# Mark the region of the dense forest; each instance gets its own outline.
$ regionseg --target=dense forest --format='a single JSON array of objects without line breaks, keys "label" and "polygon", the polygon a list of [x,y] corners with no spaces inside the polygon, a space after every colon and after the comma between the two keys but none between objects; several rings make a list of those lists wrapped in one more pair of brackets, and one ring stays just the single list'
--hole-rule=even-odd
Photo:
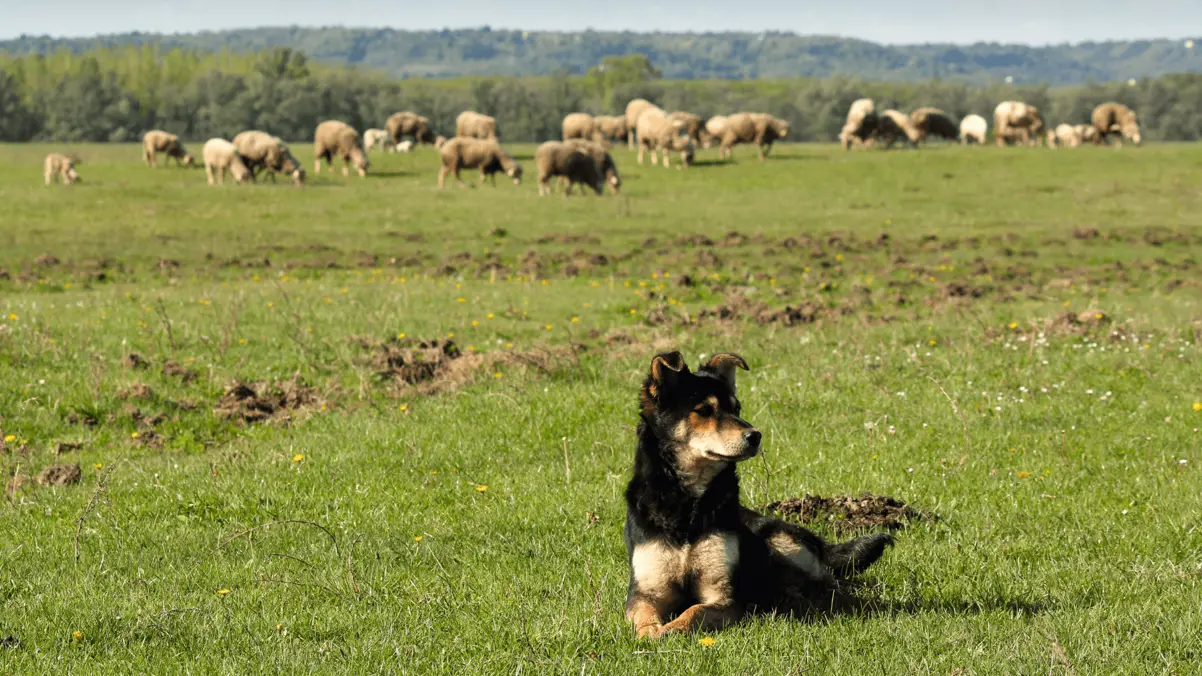
[{"label": "dense forest", "polygon": [[704,116],[747,110],[767,111],[791,121],[794,141],[834,141],[851,102],[864,95],[876,99],[878,106],[907,110],[932,104],[957,117],[976,112],[989,118],[997,102],[1016,98],[1039,106],[1049,124],[1086,122],[1094,105],[1111,99],[1126,103],[1139,112],[1147,140],[1194,140],[1202,138],[1202,75],[1178,74],[1140,81],[1055,88],[1046,85],[998,84],[980,87],[944,80],[884,84],[850,77],[743,80],[685,80],[665,78],[644,56],[609,57],[582,75],[398,80],[368,69],[324,66],[289,48],[275,48],[252,54],[196,52],[179,48],[168,50],[147,46],[98,49],[84,54],[63,50],[48,55],[0,56],[0,141],[134,141],[147,129],[164,128],[191,140],[230,136],[255,127],[294,141],[310,140],[317,122],[339,118],[358,128],[381,127],[390,113],[410,109],[430,117],[440,133],[451,135],[457,114],[468,108],[497,116],[504,140],[530,142],[559,137],[562,117],[569,112],[616,113],[633,97],[645,97],[671,110],[688,110]]},{"label": "dense forest", "polygon": [[1147,40],[1092,42],[1037,47],[991,43],[967,45],[941,44],[889,46],[856,39],[775,32],[735,33],[534,32],[482,29],[423,31],[381,29],[276,27],[171,35],[133,33],[74,39],[28,36],[0,42],[0,50],[16,55],[48,54],[63,48],[79,54],[103,47],[154,45],[207,52],[257,52],[277,47],[289,47],[302,51],[315,61],[333,65],[357,65],[400,77],[520,76],[585,73],[608,56],[645,54],[668,79],[759,79],[859,77],[872,81],[916,81],[939,79],[982,85],[1013,79],[1015,83],[1060,85],[1140,79],[1181,72],[1202,72],[1202,55],[1190,40]]}]

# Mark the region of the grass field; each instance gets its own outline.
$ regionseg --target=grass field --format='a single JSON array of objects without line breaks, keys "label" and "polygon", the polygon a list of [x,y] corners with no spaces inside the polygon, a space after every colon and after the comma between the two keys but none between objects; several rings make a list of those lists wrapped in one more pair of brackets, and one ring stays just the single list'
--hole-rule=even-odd
[{"label": "grass field", "polygon": [[[0,533],[0,673],[354,672],[431,673],[1198,673],[1202,659],[1202,287],[1202,145],[1164,145],[1122,150],[943,149],[848,154],[830,147],[782,146],[762,165],[745,148],[729,166],[707,150],[689,172],[637,167],[625,149],[616,155],[626,185],[619,198],[537,198],[530,147],[515,148],[529,179],[522,186],[438,191],[435,153],[378,156],[367,180],[322,174],[300,191],[285,184],[208,188],[202,170],[145,169],[134,146],[82,146],[81,186],[42,188],[43,146],[0,146]],[[890,495],[934,516],[896,532],[898,544],[863,581],[872,612],[804,621],[763,616],[716,634],[637,643],[622,616],[626,582],[622,495],[633,452],[637,388],[654,353],[676,347],[695,360],[718,349],[741,352],[753,369],[741,378],[744,415],[765,432],[764,453],[741,467],[746,504],[810,495]],[[59,486],[38,474],[53,464],[79,465],[80,481]]]}]

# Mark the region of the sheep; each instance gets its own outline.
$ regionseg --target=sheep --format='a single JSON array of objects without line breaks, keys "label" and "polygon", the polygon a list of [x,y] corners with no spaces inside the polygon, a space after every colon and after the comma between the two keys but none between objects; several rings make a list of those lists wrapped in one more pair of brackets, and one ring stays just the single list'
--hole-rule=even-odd
[{"label": "sheep", "polygon": [[917,132],[919,142],[925,142],[927,137],[933,135],[949,140],[957,140],[959,136],[959,127],[945,112],[937,108],[923,107],[912,112],[909,119]]},{"label": "sheep", "polygon": [[456,136],[460,137],[493,140],[498,140],[497,124],[495,118],[472,111],[465,111],[456,118]]},{"label": "sheep", "polygon": [[971,114],[962,119],[960,126],[960,143],[965,144],[972,142],[982,145],[986,143],[988,128],[988,124],[984,117],[976,114]]},{"label": "sheep", "polygon": [[667,115],[667,119],[680,129],[692,139],[694,143],[705,145],[709,140],[709,134],[701,118],[694,114],[681,111],[676,111]]},{"label": "sheep", "polygon": [[394,148],[395,144],[387,142],[389,138],[389,133],[385,130],[376,128],[372,128],[365,131],[363,135],[363,144],[365,152],[369,152],[378,146],[383,149],[390,150]]},{"label": "sheep", "polygon": [[1012,141],[1019,142],[1024,145],[1033,145],[1038,142],[1038,138],[1045,128],[1041,115],[1036,107],[1022,102],[1014,101],[1004,101],[995,108],[994,117],[994,130],[995,138],[999,147],[1003,147]]},{"label": "sheep", "polygon": [[503,150],[497,141],[457,137],[449,140],[440,148],[440,155],[443,165],[439,174],[439,188],[443,188],[447,174],[453,173],[461,188],[467,186],[458,173],[463,169],[480,168],[482,182],[490,176],[495,187],[495,173],[503,172],[512,179],[515,185],[521,182],[522,168],[514,159]]},{"label": "sheep", "polygon": [[789,122],[763,113],[739,113],[728,117],[723,134],[719,154],[720,158],[732,158],[732,146],[741,143],[753,143],[759,148],[759,159],[763,162],[774,141],[787,137],[789,130]]},{"label": "sheep", "polygon": [[439,139],[444,138],[435,135],[431,128],[429,119],[425,117],[409,111],[403,111],[391,115],[386,122],[385,128],[391,142],[394,146],[400,143],[402,137],[412,136],[415,144],[423,143],[433,144],[436,148],[440,147]]},{"label": "sheep", "polygon": [[176,160],[178,166],[190,167],[194,165],[194,157],[186,151],[178,136],[161,130],[152,130],[143,135],[143,158],[148,167],[157,168],[157,153],[163,153]]},{"label": "sheep", "polygon": [[644,112],[650,109],[658,110],[662,114],[663,110],[646,100],[640,98],[630,101],[627,105],[625,111],[625,120],[627,128],[627,133],[628,149],[634,150],[637,137],[637,126],[639,118]]},{"label": "sheep", "polygon": [[869,98],[863,98],[857,100],[850,106],[845,123],[839,134],[839,139],[844,148],[850,150],[853,145],[870,145],[872,137],[876,134],[879,121],[873,100]]},{"label": "sheep", "polygon": [[597,129],[600,133],[601,137],[606,140],[620,142],[626,140],[628,133],[628,128],[625,116],[596,116],[594,119],[597,125]]},{"label": "sheep", "polygon": [[1060,124],[1054,130],[1050,130],[1047,136],[1049,143],[1049,147],[1079,147],[1082,143],[1082,135],[1076,126],[1067,124]]},{"label": "sheep", "polygon": [[294,185],[299,186],[303,184],[305,179],[305,171],[282,140],[262,131],[250,130],[239,133],[232,142],[249,172],[253,182],[259,170],[265,170],[274,182],[276,172],[290,176]]},{"label": "sheep", "polygon": [[[414,142],[410,138],[394,145],[394,152],[403,153],[411,152]],[[439,143],[437,147],[441,147],[441,143]]]},{"label": "sheep", "polygon": [[1091,124],[1079,124],[1077,125],[1073,125],[1073,128],[1080,137],[1082,143],[1095,143],[1098,136],[1098,130]]},{"label": "sheep", "polygon": [[878,125],[878,135],[886,149],[891,148],[893,144],[899,137],[903,137],[912,144],[917,144],[920,134],[911,121],[910,117],[894,109],[887,109],[880,114]]},{"label": "sheep", "polygon": [[712,147],[715,141],[720,141],[725,131],[728,118],[725,116],[712,116],[706,121],[705,126],[707,137],[703,139],[702,145],[706,148]]},{"label": "sheep", "polygon": [[340,156],[344,161],[343,176],[349,175],[349,169],[353,164],[360,177],[365,177],[370,164],[362,145],[359,133],[344,122],[333,120],[321,122],[316,128],[314,145],[315,163],[315,173],[320,173],[322,160],[327,161],[327,167],[332,168],[334,155]]},{"label": "sheep", "polygon": [[596,119],[585,113],[572,113],[564,117],[562,125],[563,140],[578,139],[583,139],[600,142],[604,139]]},{"label": "sheep", "polygon": [[539,197],[551,192],[549,182],[552,177],[562,177],[570,183],[565,191],[565,197],[569,196],[572,186],[579,183],[593,188],[597,195],[603,194],[603,177],[591,154],[574,144],[555,141],[548,141],[539,146],[534,157],[538,170]]},{"label": "sheep", "polygon": [[[621,184],[616,165],[605,144],[581,140],[575,140],[566,142],[589,154],[594,160],[601,175],[613,194],[617,194]],[[566,188],[570,191],[571,185]]]},{"label": "sheep", "polygon": [[1091,122],[1096,132],[1096,136],[1092,139],[1094,144],[1109,143],[1109,138],[1112,134],[1117,135],[1117,146],[1121,148],[1124,137],[1131,141],[1138,147],[1141,143],[1141,136],[1137,114],[1127,106],[1114,102],[1100,104],[1095,108],[1091,116]]},{"label": "sheep", "polygon": [[47,187],[53,182],[60,182],[66,185],[71,185],[81,180],[75,168],[78,159],[58,153],[50,153],[44,159],[44,180]]},{"label": "sheep", "polygon": [[249,170],[243,162],[235,146],[231,142],[218,138],[213,138],[205,143],[202,150],[204,164],[209,185],[224,184],[224,178],[227,170],[231,173],[236,183],[240,184],[251,175]]},{"label": "sheep", "polygon": [[694,154],[694,147],[691,139],[686,135],[682,135],[680,126],[668,119],[662,110],[657,108],[644,109],[639,118],[636,130],[638,141],[638,163],[642,166],[645,151],[651,151],[651,165],[657,164],[657,151],[663,150],[663,164],[666,169],[671,167],[669,152],[680,152],[682,167],[691,166]]}]

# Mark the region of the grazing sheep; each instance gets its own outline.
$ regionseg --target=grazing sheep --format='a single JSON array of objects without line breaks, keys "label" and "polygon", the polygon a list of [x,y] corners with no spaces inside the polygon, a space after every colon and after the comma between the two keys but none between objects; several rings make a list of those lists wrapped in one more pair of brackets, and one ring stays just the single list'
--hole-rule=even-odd
[{"label": "grazing sheep", "polygon": [[387,131],[382,129],[373,128],[365,131],[363,135],[363,144],[365,152],[369,152],[378,146],[383,149],[389,150],[393,148],[396,144],[388,143],[389,135]]},{"label": "grazing sheep", "polygon": [[957,140],[959,136],[959,129],[957,124],[943,111],[937,108],[923,107],[912,112],[910,116],[911,122],[918,134],[918,142],[925,142],[927,137],[933,135],[948,140]]},{"label": "grazing sheep", "polygon": [[760,162],[764,160],[776,140],[786,138],[789,132],[789,124],[784,120],[762,113],[739,113],[728,117],[723,134],[719,154],[720,158],[730,158],[733,154],[731,149],[734,145],[742,143],[752,143],[758,147]]},{"label": "grazing sheep", "polygon": [[644,112],[650,109],[658,110],[663,113],[662,109],[646,100],[640,98],[630,101],[627,105],[625,111],[625,120],[627,127],[627,134],[628,148],[634,151],[637,138],[637,126],[639,118]]},{"label": "grazing sheep", "polygon": [[642,166],[645,151],[650,151],[652,165],[657,164],[657,151],[663,151],[663,167],[670,168],[670,152],[679,152],[682,166],[687,167],[691,165],[694,157],[694,148],[691,138],[683,134],[680,125],[669,120],[662,110],[657,108],[644,109],[640,115],[636,129],[638,140],[638,163]]},{"label": "grazing sheep", "polygon": [[594,119],[597,125],[597,128],[603,138],[608,141],[621,142],[627,140],[628,128],[625,116],[596,116]]},{"label": "grazing sheep", "polygon": [[433,144],[439,148],[438,139],[443,137],[436,137],[432,129],[428,118],[409,111],[403,111],[394,114],[387,119],[385,128],[389,135],[389,139],[394,146],[400,142],[402,137],[411,136],[415,143]]},{"label": "grazing sheep", "polygon": [[243,162],[236,148],[231,142],[218,138],[214,138],[205,143],[202,150],[202,154],[209,185],[224,184],[224,178],[227,170],[231,173],[236,183],[241,184],[251,175],[249,170]]},{"label": "grazing sheep", "polygon": [[[568,141],[567,143],[589,154],[594,160],[601,175],[613,194],[617,195],[621,182],[615,163],[605,144],[580,140]],[[569,184],[568,188],[569,192],[571,188]]]},{"label": "grazing sheep", "polygon": [[497,124],[495,118],[472,111],[465,111],[457,117],[456,126],[456,136],[467,138],[498,140]]},{"label": "grazing sheep", "polygon": [[458,137],[448,140],[440,149],[440,155],[443,165],[439,174],[439,187],[443,189],[447,174],[453,173],[461,188],[467,186],[460,176],[461,169],[480,168],[482,182],[490,177],[495,187],[495,174],[501,172],[510,177],[516,185],[521,183],[522,168],[514,159],[503,150],[497,141],[492,140]]},{"label": "grazing sheep", "polygon": [[567,180],[569,184],[565,192],[565,197],[569,196],[573,185],[580,184],[593,188],[597,195],[603,194],[603,177],[592,155],[574,144],[555,141],[548,141],[539,146],[534,157],[538,170],[539,197],[551,192],[550,179],[554,177],[560,177]]},{"label": "grazing sheep", "polygon": [[1082,143],[1082,137],[1081,133],[1076,126],[1067,124],[1059,124],[1054,130],[1050,130],[1047,135],[1049,147],[1068,147],[1072,148],[1079,147]]},{"label": "grazing sheep", "polygon": [[1080,137],[1082,143],[1095,143],[1098,136],[1097,129],[1091,124],[1080,124],[1072,126]]},{"label": "grazing sheep", "polygon": [[315,173],[320,173],[322,160],[327,161],[327,167],[331,168],[334,156],[340,156],[344,161],[343,175],[349,175],[349,168],[353,165],[361,177],[365,177],[370,163],[363,149],[359,133],[348,125],[340,121],[328,120],[319,124],[315,132],[314,150],[315,158]]},{"label": "grazing sheep", "polygon": [[584,139],[598,142],[604,140],[595,118],[585,113],[572,113],[564,117],[562,125],[563,140],[578,139]]},{"label": "grazing sheep", "polygon": [[872,137],[876,134],[879,121],[873,100],[869,98],[863,98],[857,100],[850,106],[845,123],[839,134],[840,141],[844,148],[850,150],[853,145],[870,145]]},{"label": "grazing sheep", "polygon": [[1117,146],[1121,147],[1123,138],[1130,140],[1138,147],[1141,143],[1141,136],[1137,114],[1127,106],[1114,102],[1100,104],[1095,108],[1091,116],[1092,125],[1096,131],[1096,136],[1093,140],[1093,144],[1109,143],[1109,137],[1113,134],[1117,136]]},{"label": "grazing sheep", "polygon": [[902,136],[910,143],[916,145],[920,134],[911,121],[910,117],[894,109],[887,109],[880,114],[878,125],[878,135],[887,150]]},{"label": "grazing sheep", "polygon": [[178,166],[190,167],[194,165],[194,157],[186,151],[178,136],[161,130],[150,130],[143,136],[143,159],[150,168],[157,168],[157,154],[162,153],[176,160]]},{"label": "grazing sheep", "polygon": [[274,182],[276,173],[281,173],[290,177],[294,185],[299,186],[303,184],[305,179],[305,171],[282,140],[263,131],[252,130],[239,133],[232,142],[254,181],[259,170],[265,170]]},{"label": "grazing sheep", "polygon": [[1038,138],[1044,129],[1044,123],[1038,109],[1031,105],[1016,101],[1006,101],[998,104],[994,113],[994,133],[998,146],[1002,147],[1012,142],[1017,142],[1023,145],[1033,145],[1038,142]]},{"label": "grazing sheep", "polygon": [[725,131],[728,118],[725,116],[712,116],[706,121],[705,126],[707,137],[703,139],[703,147],[707,148],[712,147],[715,141],[720,141]]},{"label": "grazing sheep", "polygon": [[44,180],[47,187],[53,182],[57,181],[67,185],[71,185],[81,180],[75,168],[78,161],[71,157],[57,153],[49,153],[44,160]]},{"label": "grazing sheep", "polygon": [[963,145],[972,142],[982,145],[986,143],[988,128],[988,124],[984,117],[976,114],[971,114],[962,119],[960,126],[960,141]]},{"label": "grazing sheep", "polygon": [[681,111],[676,111],[667,115],[667,119],[671,122],[692,139],[694,143],[704,145],[709,141],[709,134],[701,118],[694,114]]},{"label": "grazing sheep", "polygon": [[[403,153],[411,152],[414,142],[410,138],[394,145],[394,152]],[[437,146],[441,148],[441,143]]]}]

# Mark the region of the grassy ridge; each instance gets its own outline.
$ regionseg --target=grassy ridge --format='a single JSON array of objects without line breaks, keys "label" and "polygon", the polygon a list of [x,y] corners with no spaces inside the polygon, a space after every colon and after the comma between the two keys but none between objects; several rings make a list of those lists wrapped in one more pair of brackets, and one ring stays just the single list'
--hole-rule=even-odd
[{"label": "grassy ridge", "polygon": [[[776,672],[794,669],[996,673],[1058,669],[1190,672],[1199,615],[1199,358],[1200,148],[1188,145],[1058,152],[946,148],[917,152],[847,154],[828,147],[785,146],[762,166],[745,150],[736,166],[704,163],[688,172],[641,167],[619,150],[625,190],[616,200],[537,198],[533,185],[438,191],[434,153],[374,157],[375,174],[364,181],[320,174],[303,190],[267,185],[208,188],[200,171],[144,169],[135,146],[82,146],[82,186],[42,189],[39,146],[0,147],[0,271],[0,476],[6,483],[0,528],[0,666],[17,674],[60,664],[70,671],[244,671],[247,664],[292,671]],[[746,416],[765,431],[765,453],[741,468],[747,504],[809,494],[892,494],[940,518],[913,524],[864,584],[875,613],[805,622],[763,617],[718,634],[712,647],[692,636],[636,645],[621,615],[627,569],[620,535],[637,385],[653,352],[673,346],[690,355],[735,349],[753,365],[741,384]],[[389,361],[417,339],[452,340],[462,352],[457,369],[408,386]],[[259,423],[229,412],[223,397],[232,382],[302,389]],[[34,477],[53,463],[80,464],[83,479],[71,486],[40,487]],[[533,147],[515,147],[530,174]]]}]

